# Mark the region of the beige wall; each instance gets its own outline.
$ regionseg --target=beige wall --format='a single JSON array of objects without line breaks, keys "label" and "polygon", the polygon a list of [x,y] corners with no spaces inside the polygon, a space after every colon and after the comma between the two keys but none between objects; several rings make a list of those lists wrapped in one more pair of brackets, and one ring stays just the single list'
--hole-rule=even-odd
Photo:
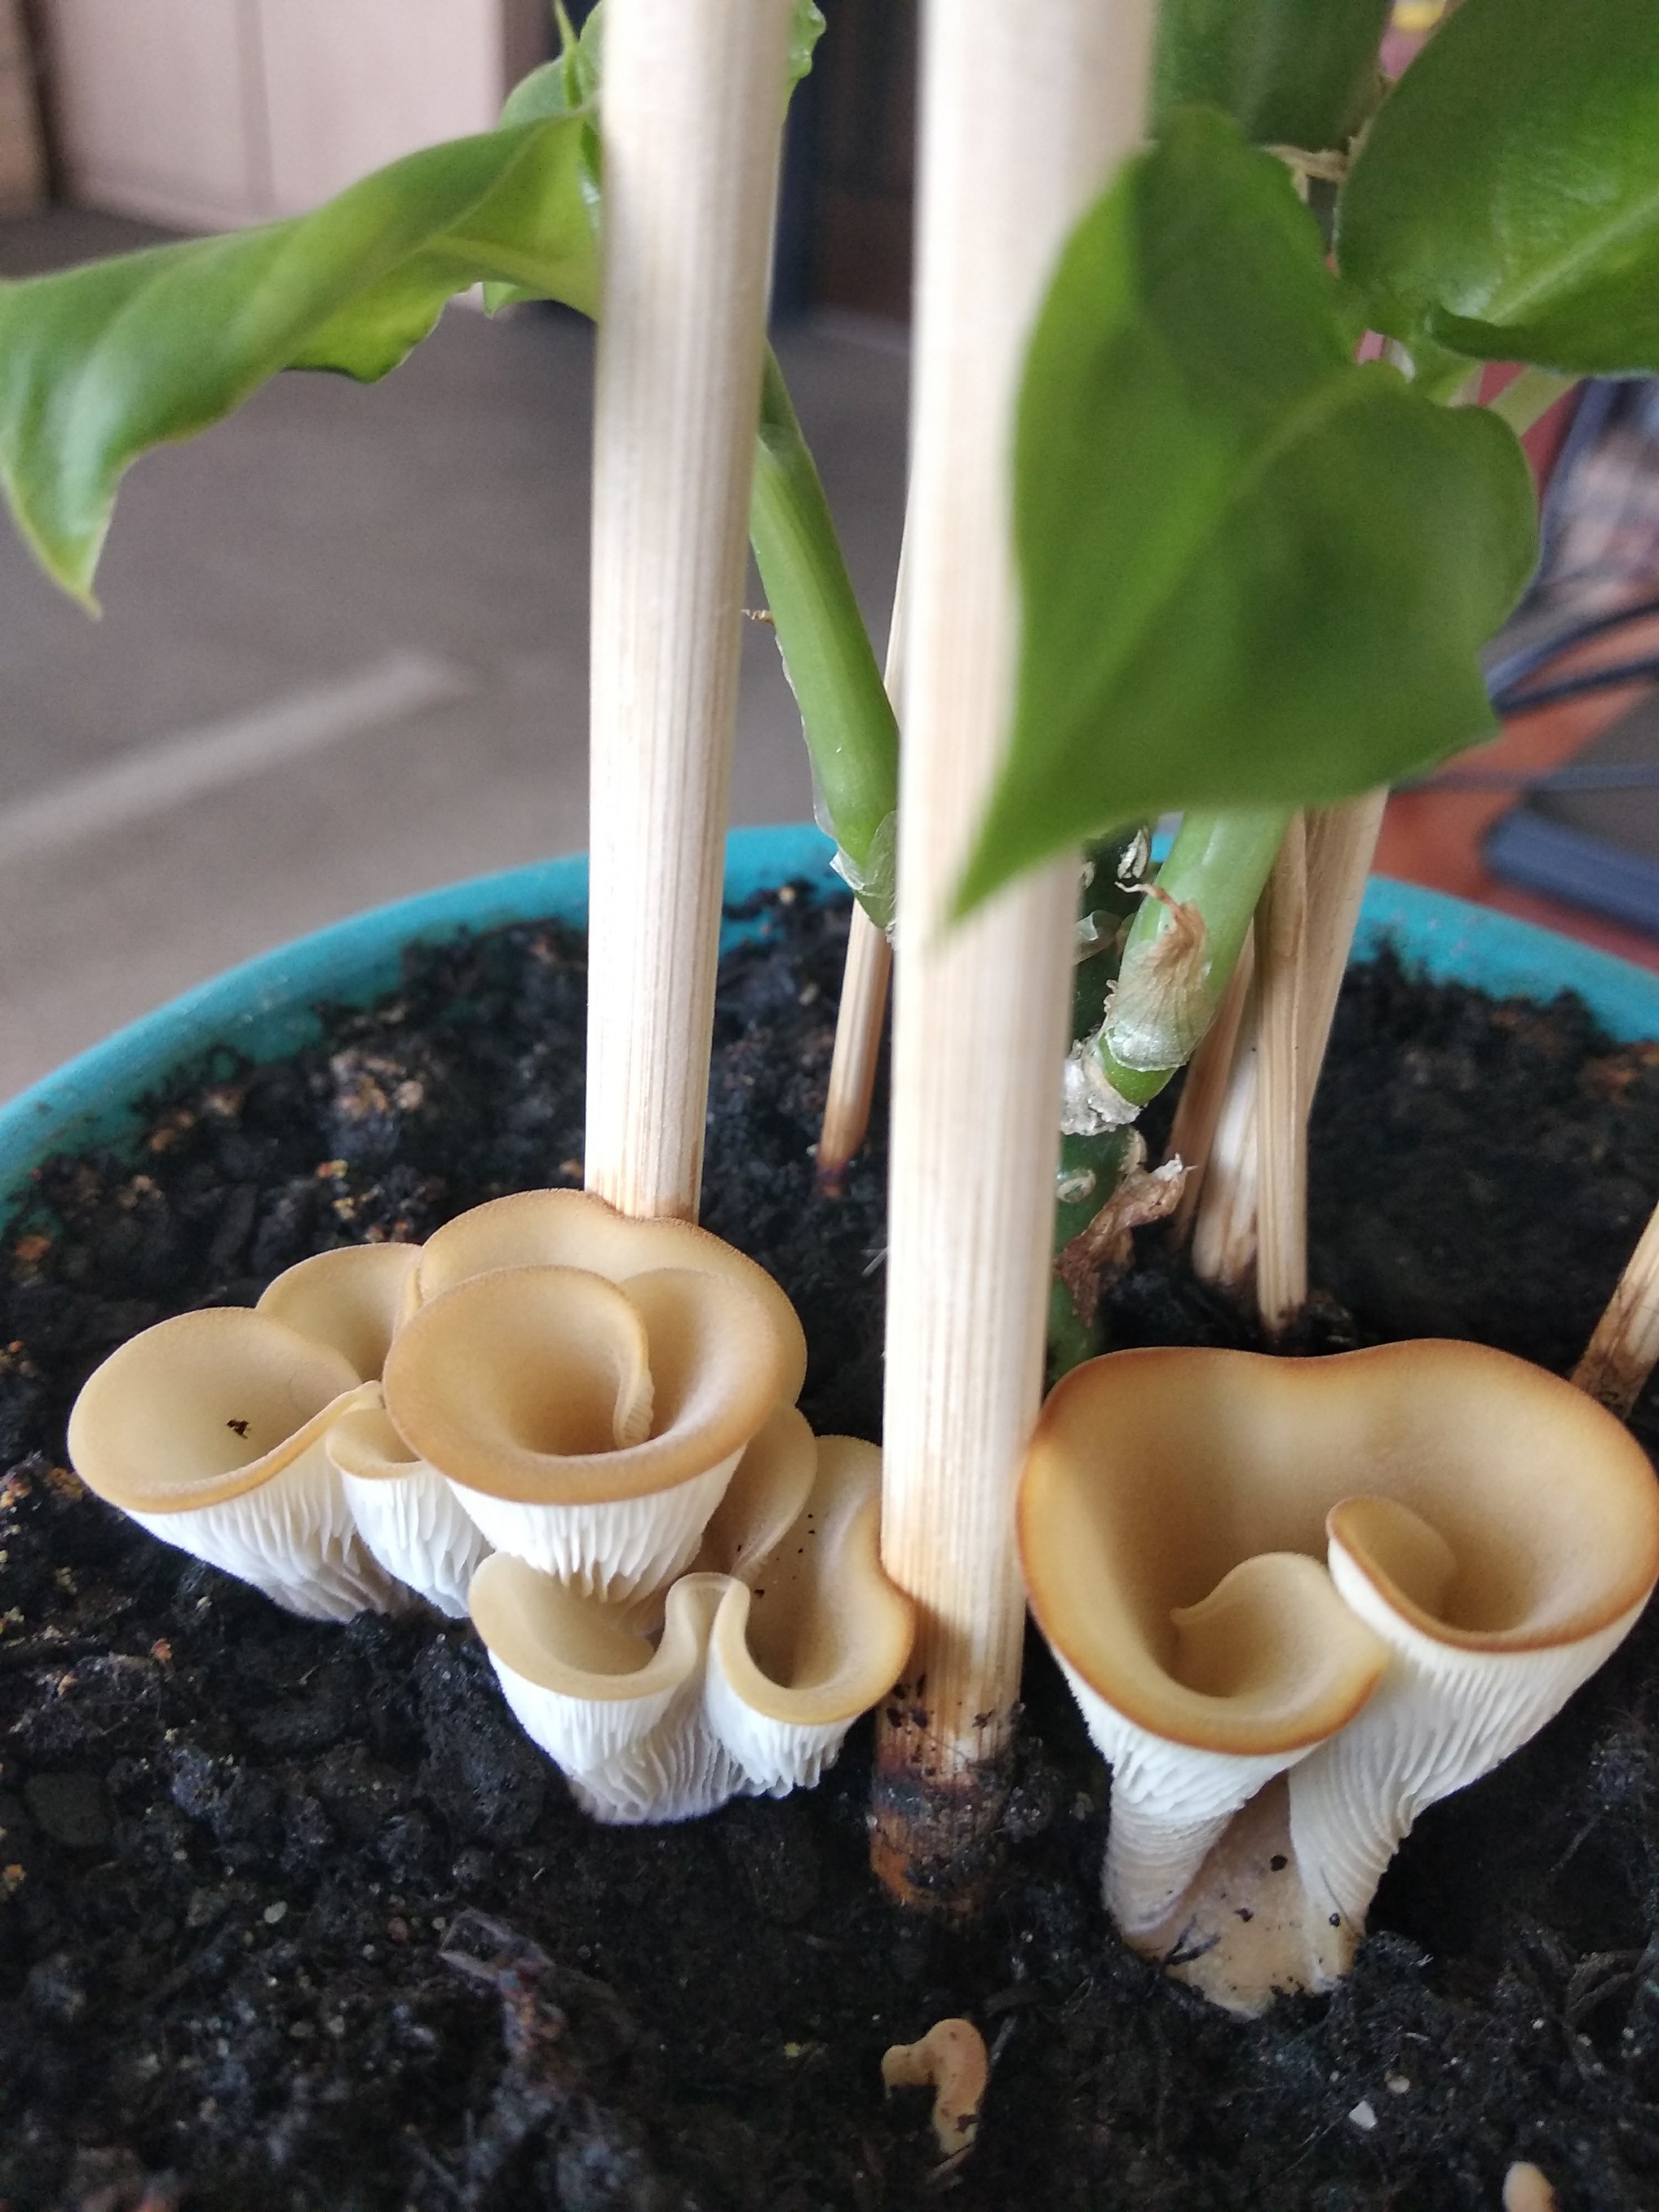
[{"label": "beige wall", "polygon": [[45,0],[54,106],[69,188],[81,202],[188,228],[221,228],[302,211],[369,169],[435,140],[489,128],[533,40],[538,0]]}]

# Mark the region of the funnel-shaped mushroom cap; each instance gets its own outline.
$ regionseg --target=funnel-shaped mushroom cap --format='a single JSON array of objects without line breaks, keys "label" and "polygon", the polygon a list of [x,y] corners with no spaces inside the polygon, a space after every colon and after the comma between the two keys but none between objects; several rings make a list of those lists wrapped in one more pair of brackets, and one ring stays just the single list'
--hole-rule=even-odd
[{"label": "funnel-shaped mushroom cap", "polygon": [[331,1346],[350,1362],[362,1381],[378,1381],[420,1254],[420,1247],[404,1243],[379,1243],[338,1249],[309,1257],[276,1276],[259,1298],[255,1310],[284,1323],[315,1342]]},{"label": "funnel-shaped mushroom cap", "polygon": [[750,1448],[734,1492],[753,1511],[747,1534],[728,1510],[714,1547],[727,1546],[753,1580],[708,1571],[686,1575],[669,1589],[660,1638],[653,1644],[635,1609],[605,1605],[502,1554],[486,1562],[473,1580],[471,1607],[510,1705],[528,1733],[564,1770],[579,1800],[599,1819],[626,1822],[672,1820],[707,1812],[735,1794],[777,1794],[816,1782],[855,1717],[878,1698],[902,1671],[913,1627],[910,1603],[885,1580],[877,1553],[879,1457],[872,1447],[836,1437],[819,1441],[815,1480],[803,1499],[799,1480],[806,1425],[793,1413],[775,1419]]},{"label": "funnel-shaped mushroom cap", "polygon": [[621,1285],[644,1273],[670,1268],[715,1274],[745,1287],[765,1308],[778,1342],[781,1377],[778,1398],[793,1403],[805,1378],[806,1357],[801,1326],[785,1292],[759,1265],[708,1232],[678,1219],[633,1219],[592,1193],[555,1189],[515,1194],[481,1205],[449,1221],[428,1240],[405,1291],[405,1313],[474,1276],[503,1267],[554,1266],[591,1272]]},{"label": "funnel-shaped mushroom cap", "polygon": [[[1182,1972],[1220,2002],[1254,2010],[1279,1986],[1323,1986],[1346,1966],[1382,1868],[1422,1808],[1487,1771],[1540,1728],[1627,1631],[1659,1574],[1659,1491],[1643,1454],[1617,1422],[1567,1383],[1483,1346],[1430,1341],[1297,1362],[1214,1351],[1134,1351],[1091,1363],[1066,1377],[1044,1408],[1021,1486],[1019,1538],[1033,1607],[1115,1772],[1107,1901],[1127,1934],[1147,1950],[1200,1953]],[[1249,1823],[1229,1823],[1254,1798]]]},{"label": "funnel-shaped mushroom cap", "polygon": [[494,1546],[597,1595],[618,1599],[660,1587],[692,1559],[742,1452],[790,1389],[793,1367],[769,1305],[738,1275],[668,1267],[635,1274],[620,1285],[577,1267],[526,1264],[464,1278],[418,1308],[398,1332],[386,1365],[387,1410],[412,1450],[450,1480],[466,1510]]},{"label": "funnel-shaped mushroom cap", "polygon": [[343,1483],[345,1500],[364,1544],[386,1571],[451,1618],[465,1618],[471,1578],[491,1547],[443,1477],[410,1451],[380,1403],[367,1403],[343,1413],[325,1432],[325,1448]]},{"label": "funnel-shaped mushroom cap", "polygon": [[253,1584],[291,1610],[315,1617],[345,1618],[368,1606],[392,1610],[404,1602],[357,1538],[338,1479],[321,1445],[325,1431],[351,1405],[376,1395],[343,1353],[316,1342],[269,1315],[240,1308],[188,1312],[154,1326],[118,1349],[86,1382],[70,1418],[71,1460],[88,1486],[167,1540]]}]

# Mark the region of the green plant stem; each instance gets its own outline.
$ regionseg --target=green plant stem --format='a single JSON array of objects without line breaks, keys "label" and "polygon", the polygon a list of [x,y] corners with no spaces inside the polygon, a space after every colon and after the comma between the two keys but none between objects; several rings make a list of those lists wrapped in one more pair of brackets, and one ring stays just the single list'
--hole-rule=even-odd
[{"label": "green plant stem", "polygon": [[823,488],[775,356],[769,349],[766,357],[750,511],[750,537],[787,672],[800,710],[807,746],[836,842],[865,882],[860,901],[879,927],[891,920],[893,837],[897,795],[898,729],[834,528]]},{"label": "green plant stem", "polygon": [[[1097,1049],[1103,1070],[1115,1088],[1133,1104],[1142,1105],[1158,1094],[1189,1057],[1220,1001],[1292,810],[1278,807],[1188,811],[1157,878],[1160,892],[1180,905],[1196,908],[1204,925],[1203,998],[1195,1006],[1190,994],[1171,988],[1161,1005],[1140,988],[1138,974],[1172,920],[1162,899],[1145,898],[1125,947],[1117,995],[1102,1028]],[[1120,1058],[1132,1006],[1136,1039],[1132,1062]],[[1159,1051],[1158,1024],[1167,1016],[1167,1051]]]},{"label": "green plant stem", "polygon": [[1519,437],[1538,422],[1559,399],[1572,388],[1577,380],[1537,367],[1528,367],[1486,404],[1489,411],[1501,417]]}]

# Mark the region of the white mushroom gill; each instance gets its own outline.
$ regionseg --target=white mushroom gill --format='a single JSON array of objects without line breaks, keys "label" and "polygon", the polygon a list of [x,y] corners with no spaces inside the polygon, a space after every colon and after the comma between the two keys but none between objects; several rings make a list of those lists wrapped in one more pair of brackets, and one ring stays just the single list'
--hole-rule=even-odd
[{"label": "white mushroom gill", "polygon": [[880,1697],[901,1672],[913,1630],[911,1607],[881,1572],[877,1542],[880,1458],[872,1447],[839,1437],[813,1441],[800,1416],[786,1410],[751,1444],[699,1565],[669,1589],[659,1628],[638,1607],[607,1605],[503,1554],[486,1562],[473,1581],[471,1607],[509,1703],[528,1733],[565,1771],[579,1800],[599,1818],[617,1823],[692,1818],[739,1794],[777,1794],[816,1782],[855,1717]]},{"label": "white mushroom gill", "polygon": [[491,1548],[444,1478],[409,1450],[380,1402],[362,1404],[342,1414],[325,1432],[325,1449],[341,1478],[346,1504],[365,1546],[386,1572],[451,1618],[465,1618],[470,1580]]},{"label": "white mushroom gill", "polygon": [[1277,1988],[1324,1988],[1346,1970],[1382,1870],[1423,1808],[1486,1772],[1539,1729],[1627,1632],[1659,1576],[1659,1484],[1620,1423],[1558,1378],[1482,1346],[1429,1341],[1306,1361],[1212,1351],[1133,1351],[1089,1364],[1065,1379],[1045,1407],[1022,1479],[1019,1538],[1033,1607],[1115,1771],[1106,1900],[1130,1940],[1232,2009],[1259,2010]]}]

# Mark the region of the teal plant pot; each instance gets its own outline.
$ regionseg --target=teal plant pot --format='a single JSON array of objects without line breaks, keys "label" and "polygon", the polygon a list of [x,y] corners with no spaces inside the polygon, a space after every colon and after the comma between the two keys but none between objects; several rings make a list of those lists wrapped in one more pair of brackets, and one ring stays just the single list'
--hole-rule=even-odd
[{"label": "teal plant pot", "polygon": [[[257,1061],[279,1057],[316,1038],[318,1004],[363,1004],[396,987],[405,947],[552,915],[579,927],[586,921],[586,859],[577,854],[491,875],[395,902],[322,930],[234,969],[119,1031],[0,1108],[0,1220],[26,1196],[29,1171],[47,1155],[136,1137],[143,1124],[142,1103],[177,1070],[221,1048]],[[1353,957],[1363,962],[1392,941],[1408,967],[1437,981],[1460,981],[1497,996],[1547,1000],[1565,988],[1577,993],[1616,1042],[1659,1036],[1659,977],[1599,951],[1453,897],[1380,877],[1368,884]],[[828,896],[847,896],[830,868],[831,842],[809,824],[735,830],[726,842],[726,897],[734,906],[780,883],[803,880]],[[726,945],[765,933],[765,918],[726,923]]]}]

